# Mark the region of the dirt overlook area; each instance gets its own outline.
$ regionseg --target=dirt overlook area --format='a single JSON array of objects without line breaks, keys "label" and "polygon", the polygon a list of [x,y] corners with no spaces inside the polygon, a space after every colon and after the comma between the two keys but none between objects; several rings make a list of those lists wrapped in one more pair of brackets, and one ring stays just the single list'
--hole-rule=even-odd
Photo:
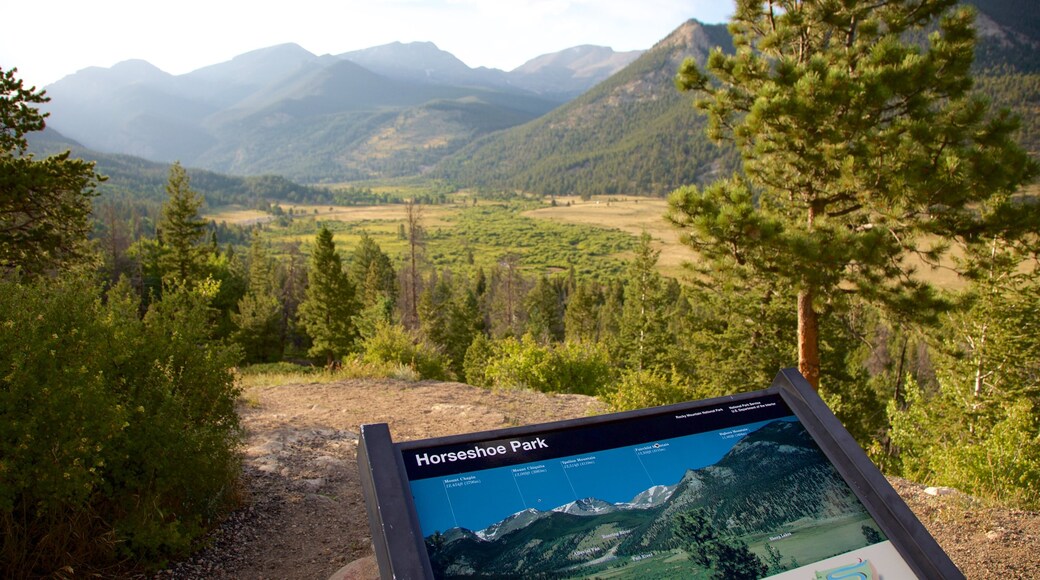
[{"label": "dirt overlook area", "polygon": [[[376,578],[367,519],[359,481],[356,454],[360,424],[388,422],[395,442],[579,417],[606,412],[605,406],[594,398],[577,395],[550,395],[525,391],[491,391],[457,383],[353,379],[330,383],[288,384],[247,389],[240,410],[246,434],[243,457],[244,505],[210,536],[208,546],[186,561],[175,563],[155,577],[180,579],[213,578],[287,579]],[[1040,513],[996,507],[951,490],[937,495],[926,494],[925,487],[894,478],[892,484],[969,579],[1040,578]]]}]

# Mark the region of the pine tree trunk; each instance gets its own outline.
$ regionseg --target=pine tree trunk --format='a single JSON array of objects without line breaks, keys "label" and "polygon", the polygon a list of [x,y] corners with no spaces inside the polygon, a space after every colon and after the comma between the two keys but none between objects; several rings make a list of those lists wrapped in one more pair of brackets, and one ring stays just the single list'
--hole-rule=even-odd
[{"label": "pine tree trunk", "polygon": [[812,305],[813,290],[803,288],[798,295],[798,336],[799,370],[814,389],[819,391],[820,366],[819,343],[819,331],[817,315]]}]

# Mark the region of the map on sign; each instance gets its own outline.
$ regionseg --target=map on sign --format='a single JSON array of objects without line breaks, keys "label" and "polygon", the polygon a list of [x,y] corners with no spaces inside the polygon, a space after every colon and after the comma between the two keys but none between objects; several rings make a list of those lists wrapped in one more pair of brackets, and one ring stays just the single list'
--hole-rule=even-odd
[{"label": "map on sign", "polygon": [[521,577],[542,574],[557,577],[689,577],[707,569],[723,572],[729,577],[913,578],[911,571],[806,430],[779,397],[771,396],[680,413],[653,415],[523,437],[402,451],[431,566],[439,578],[478,576]]}]

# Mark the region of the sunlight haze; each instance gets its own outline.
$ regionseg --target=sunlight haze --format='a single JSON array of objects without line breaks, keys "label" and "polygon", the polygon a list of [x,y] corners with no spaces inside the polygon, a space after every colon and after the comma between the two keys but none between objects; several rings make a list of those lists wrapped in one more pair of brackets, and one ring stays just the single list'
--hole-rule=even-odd
[{"label": "sunlight haze", "polygon": [[0,69],[16,68],[26,83],[43,87],[77,71],[92,66],[108,67],[128,59],[143,59],[169,73],[180,74],[228,60],[242,53],[283,43],[295,43],[315,54],[337,54],[394,42],[430,41],[472,67],[486,66],[509,71],[535,57],[583,44],[607,46],[617,51],[646,50],[691,17],[707,23],[723,22],[732,11],[732,3],[707,0],[646,0],[636,3],[626,0],[512,0],[507,2],[488,0],[348,0],[335,3],[307,0],[291,2],[186,0],[176,3],[105,0],[90,2],[59,0],[45,4],[14,2],[3,9],[10,24],[0,40]]}]

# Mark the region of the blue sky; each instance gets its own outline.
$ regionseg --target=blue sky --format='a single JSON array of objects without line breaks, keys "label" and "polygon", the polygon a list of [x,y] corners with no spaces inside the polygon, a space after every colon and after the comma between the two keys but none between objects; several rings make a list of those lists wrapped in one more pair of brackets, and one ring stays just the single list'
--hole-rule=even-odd
[{"label": "blue sky", "polygon": [[291,41],[316,54],[336,54],[392,42],[431,41],[472,67],[483,66],[510,70],[537,56],[582,44],[608,46],[620,51],[648,49],[690,17],[706,22],[724,22],[733,11],[734,2],[713,0],[409,0],[296,0],[288,3],[265,0],[191,0],[143,2],[139,0],[51,0],[44,3],[16,0],[4,4],[3,15],[8,24],[0,38],[0,68],[18,67],[21,79],[41,87],[88,66],[108,67],[127,59],[143,59],[170,73],[179,75],[250,51]]},{"label": "blue sky", "polygon": [[[525,509],[549,510],[578,499],[593,497],[612,503],[624,502],[655,485],[671,485],[677,483],[688,469],[696,469],[716,463],[744,436],[773,421],[769,420],[690,436],[534,463],[420,480],[411,483],[424,536],[458,526],[477,531]],[[581,465],[565,462],[593,458]],[[462,477],[472,477],[468,483]]]}]

